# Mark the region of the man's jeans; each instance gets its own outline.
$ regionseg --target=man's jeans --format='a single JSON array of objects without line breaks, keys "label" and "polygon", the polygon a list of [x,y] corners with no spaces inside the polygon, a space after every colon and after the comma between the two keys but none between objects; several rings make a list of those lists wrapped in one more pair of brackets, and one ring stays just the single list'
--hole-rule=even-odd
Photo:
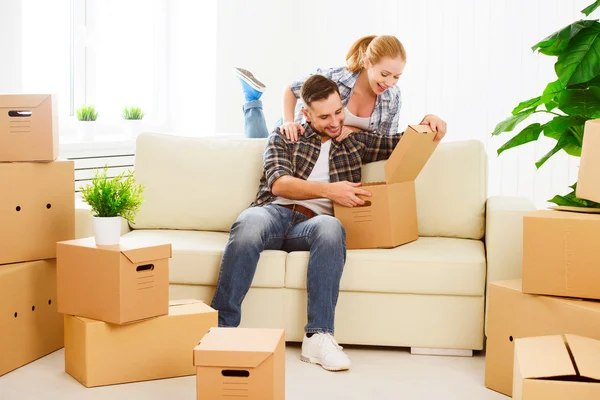
[{"label": "man's jeans", "polygon": [[244,126],[245,136],[249,138],[264,138],[268,137],[269,133],[266,123],[262,107],[262,102],[259,100],[253,100],[245,103],[243,107],[244,115]]},{"label": "man's jeans", "polygon": [[241,305],[254,277],[260,254],[263,250],[310,251],[307,276],[308,322],[305,328],[305,332],[323,332],[334,333],[334,319],[339,290],[339,285],[346,258],[345,231],[339,220],[331,216],[319,215],[309,219],[302,214],[273,204],[264,206],[247,208],[239,217],[232,227],[222,260],[216,291],[211,306],[219,312],[219,326],[230,327],[238,327],[241,317]]}]

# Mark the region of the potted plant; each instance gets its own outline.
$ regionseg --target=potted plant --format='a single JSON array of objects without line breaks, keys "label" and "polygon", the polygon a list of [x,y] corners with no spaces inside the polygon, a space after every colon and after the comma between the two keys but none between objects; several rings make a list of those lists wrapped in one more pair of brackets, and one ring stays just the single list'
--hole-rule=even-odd
[{"label": "potted plant", "polygon": [[93,138],[94,134],[95,126],[95,122],[98,116],[98,113],[93,105],[84,105],[77,109],[77,113],[78,123],[80,133],[84,138],[89,140]]},{"label": "potted plant", "polygon": [[[572,156],[580,157],[586,120],[600,118],[600,21],[587,19],[577,21],[555,32],[531,48],[545,55],[558,57],[554,67],[558,79],[548,84],[541,95],[522,102],[513,109],[512,115],[498,124],[491,135],[498,135],[504,132],[510,132],[519,124],[534,115],[546,115],[551,119],[541,124],[537,122],[528,125],[500,147],[497,151],[499,156],[503,151],[537,140],[541,134],[557,141],[555,146],[535,164],[538,169],[551,157],[561,150]],[[569,187],[573,190],[564,196],[558,194],[548,201],[558,206],[600,208],[600,204],[575,197],[576,182]],[[599,0],[580,11],[587,16],[600,6]]]},{"label": "potted plant", "polygon": [[125,177],[125,171],[113,178],[108,177],[108,166],[106,165],[101,173],[98,168],[92,182],[81,189],[83,201],[91,206],[93,217],[93,228],[96,245],[112,245],[119,244],[122,218],[134,223],[135,216],[144,199],[142,193],[145,187],[137,183],[133,176],[133,172],[130,169]]},{"label": "potted plant", "polygon": [[134,138],[141,132],[141,128],[142,120],[145,115],[141,108],[132,106],[128,108],[126,107],[124,108],[122,116],[125,121],[126,125],[126,130],[130,137]]}]

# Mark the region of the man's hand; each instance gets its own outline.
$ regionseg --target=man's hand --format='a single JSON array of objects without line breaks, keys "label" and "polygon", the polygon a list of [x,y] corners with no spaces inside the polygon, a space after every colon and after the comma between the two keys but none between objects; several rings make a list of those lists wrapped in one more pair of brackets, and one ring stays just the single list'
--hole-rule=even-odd
[{"label": "man's hand", "polygon": [[429,125],[432,131],[437,133],[433,141],[439,141],[445,136],[447,128],[446,122],[440,118],[432,114],[427,114],[423,119],[420,124],[423,125]]},{"label": "man's hand", "polygon": [[361,188],[360,189],[361,183],[353,183],[346,181],[340,181],[342,182],[331,183],[326,197],[334,202],[347,207],[352,207],[365,204],[365,201],[356,196],[358,195],[371,196],[371,193]]},{"label": "man's hand", "polygon": [[305,130],[301,125],[294,122],[286,122],[281,125],[280,130],[285,135],[287,139],[293,143],[297,141],[300,134],[304,134]]},{"label": "man's hand", "polygon": [[350,126],[345,126],[345,124],[342,128],[341,134],[335,139],[337,143],[342,142],[342,141],[353,133],[358,131],[358,128]]}]

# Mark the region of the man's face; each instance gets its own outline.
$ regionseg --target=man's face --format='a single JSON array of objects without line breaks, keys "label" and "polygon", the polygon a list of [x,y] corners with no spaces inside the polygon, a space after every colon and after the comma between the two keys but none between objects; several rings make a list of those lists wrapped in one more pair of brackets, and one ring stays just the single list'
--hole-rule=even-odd
[{"label": "man's face", "polygon": [[325,135],[331,138],[334,138],[340,135],[345,117],[345,114],[339,93],[335,92],[326,99],[312,102],[310,106],[306,106],[302,111],[306,118],[307,122],[311,123],[312,128],[323,136]]}]

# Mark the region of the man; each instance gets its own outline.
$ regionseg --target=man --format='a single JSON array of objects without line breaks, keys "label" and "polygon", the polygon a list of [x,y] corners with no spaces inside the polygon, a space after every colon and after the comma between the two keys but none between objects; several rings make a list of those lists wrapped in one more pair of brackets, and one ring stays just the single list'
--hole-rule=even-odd
[{"label": "man", "polygon": [[[332,140],[341,134],[345,116],[338,88],[335,82],[321,75],[313,75],[302,85],[301,96],[305,107],[302,111],[307,121],[304,134],[293,144],[277,128],[269,137],[264,156],[264,170],[256,200],[238,218],[232,227],[223,257],[216,290],[211,306],[219,311],[219,327],[238,327],[241,317],[241,304],[252,282],[261,252],[267,249],[290,251],[310,251],[307,276],[308,320],[302,345],[301,360],[320,365],[329,371],[349,370],[351,362],[334,338],[334,318],[342,273],[346,258],[345,231],[340,221],[333,216],[333,202],[349,207],[365,204],[359,196],[370,196],[370,193],[360,187],[362,164],[388,158],[401,138],[401,134],[391,135],[357,132],[339,142]],[[446,133],[444,128],[437,133],[442,136]],[[438,126],[444,126],[443,121],[437,119]]]}]

